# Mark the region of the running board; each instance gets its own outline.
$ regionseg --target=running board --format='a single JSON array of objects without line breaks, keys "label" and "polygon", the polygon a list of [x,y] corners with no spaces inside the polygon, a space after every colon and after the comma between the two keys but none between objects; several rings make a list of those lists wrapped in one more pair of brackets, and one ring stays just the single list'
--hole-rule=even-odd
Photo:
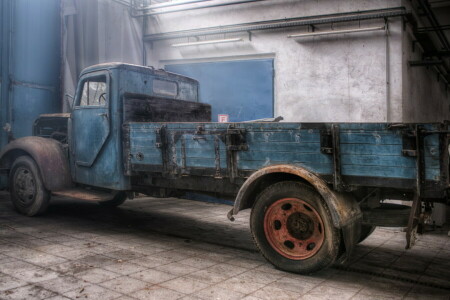
[{"label": "running board", "polygon": [[82,188],[73,188],[75,189],[71,189],[65,190],[52,192],[53,195],[58,196],[66,197],[76,199],[91,201],[107,201],[113,199],[114,197],[117,193],[116,191],[111,192],[107,192],[95,190],[90,190]]}]

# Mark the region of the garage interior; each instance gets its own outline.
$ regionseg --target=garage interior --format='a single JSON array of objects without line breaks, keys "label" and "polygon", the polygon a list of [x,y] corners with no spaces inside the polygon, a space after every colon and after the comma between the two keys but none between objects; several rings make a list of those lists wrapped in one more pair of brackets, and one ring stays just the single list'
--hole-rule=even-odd
[{"label": "garage interior", "polygon": [[[70,113],[80,74],[87,67],[98,64],[119,62],[162,69],[199,80],[199,102],[211,105],[212,122],[219,122],[222,115],[229,123],[282,117],[282,122],[407,123],[440,123],[450,120],[450,1],[441,0],[73,0],[0,0],[0,82],[0,147],[22,137],[33,135],[33,124],[40,114]],[[249,227],[250,212],[245,210],[231,223],[227,218],[231,201],[188,192],[183,198],[156,199],[140,195],[116,208],[104,208],[95,203],[53,196],[47,213],[33,218],[20,215],[15,210],[7,190],[7,176],[1,176],[0,184],[0,299],[359,299],[450,299],[450,203],[435,203],[423,235],[419,235],[413,248],[405,250],[405,232],[403,228],[379,227],[366,239],[357,245],[349,261],[311,275],[301,275],[278,270],[264,259],[253,242]],[[410,205],[410,201],[393,200],[390,202]]]}]

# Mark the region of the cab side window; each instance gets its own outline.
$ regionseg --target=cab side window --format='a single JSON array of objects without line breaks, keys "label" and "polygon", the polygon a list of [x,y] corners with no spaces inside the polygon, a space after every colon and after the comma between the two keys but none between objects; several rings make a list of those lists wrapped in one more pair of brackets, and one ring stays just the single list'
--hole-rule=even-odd
[{"label": "cab side window", "polygon": [[83,87],[79,106],[106,106],[107,102],[107,89],[106,78],[103,76],[96,78],[91,78],[87,80],[83,83]]}]

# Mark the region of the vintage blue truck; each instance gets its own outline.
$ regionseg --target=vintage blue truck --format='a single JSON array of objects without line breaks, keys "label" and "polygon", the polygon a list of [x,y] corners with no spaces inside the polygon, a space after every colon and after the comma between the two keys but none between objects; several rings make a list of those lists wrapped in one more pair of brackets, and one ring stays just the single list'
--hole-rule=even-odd
[{"label": "vintage blue truck", "polygon": [[[34,123],[34,136],[12,140],[0,153],[0,170],[9,176],[9,188],[13,204],[18,211],[29,216],[43,213],[48,206],[51,194],[61,195],[95,201],[106,206],[118,206],[137,192],[156,197],[182,197],[186,191],[234,200],[234,206],[227,216],[231,220],[240,210],[252,208],[250,223],[254,240],[265,258],[280,269],[301,273],[310,273],[327,267],[336,262],[343,262],[350,254],[355,245],[370,234],[376,226],[407,226],[407,248],[413,244],[415,231],[423,225],[435,202],[447,203],[449,183],[449,124],[335,123],[305,123],[263,122],[211,123],[211,106],[198,102],[198,81],[154,68],[118,63],[94,65],[84,70],[80,77],[71,113],[43,115]],[[411,206],[382,203],[386,199],[411,200]]]}]

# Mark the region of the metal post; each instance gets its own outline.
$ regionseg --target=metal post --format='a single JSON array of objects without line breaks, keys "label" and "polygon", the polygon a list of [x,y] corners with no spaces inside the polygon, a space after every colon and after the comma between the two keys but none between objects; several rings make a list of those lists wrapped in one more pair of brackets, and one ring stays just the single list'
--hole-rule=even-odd
[{"label": "metal post", "polygon": [[0,117],[0,146],[4,146],[8,141],[8,133],[3,128],[10,122],[10,116],[9,112],[10,108],[10,89],[11,85],[10,76],[10,57],[11,35],[11,27],[12,9],[11,0],[5,0],[1,2],[1,30],[2,28],[1,37],[1,78]]},{"label": "metal post", "polygon": [[[0,97],[0,147],[3,147],[8,141],[8,132],[3,128],[8,128],[7,124],[10,124],[10,73],[9,68],[10,60],[11,28],[12,9],[11,0],[4,0],[0,2],[0,31],[0,49],[0,76],[1,80]],[[1,174],[0,179],[0,188],[6,187],[7,183],[7,177]]]}]

